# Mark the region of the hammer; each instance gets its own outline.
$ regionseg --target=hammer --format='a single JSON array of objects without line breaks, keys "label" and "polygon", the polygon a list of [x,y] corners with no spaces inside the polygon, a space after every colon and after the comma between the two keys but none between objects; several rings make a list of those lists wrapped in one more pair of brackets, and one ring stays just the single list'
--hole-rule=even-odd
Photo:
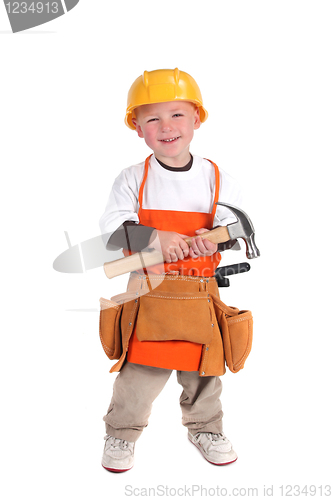
[{"label": "hammer", "polygon": [[[237,222],[225,226],[221,226],[209,231],[208,231],[199,236],[217,244],[236,239],[241,238],[245,241],[246,247],[246,254],[248,259],[252,259],[260,256],[260,252],[255,243],[254,238],[254,227],[249,217],[244,211],[237,207],[221,202],[215,203],[226,207],[237,217]],[[127,257],[110,262],[104,264],[104,270],[107,277],[112,278],[116,276],[154,265],[162,263],[164,260],[162,253],[156,250],[139,252]],[[192,238],[188,238],[184,241],[191,247]]]}]

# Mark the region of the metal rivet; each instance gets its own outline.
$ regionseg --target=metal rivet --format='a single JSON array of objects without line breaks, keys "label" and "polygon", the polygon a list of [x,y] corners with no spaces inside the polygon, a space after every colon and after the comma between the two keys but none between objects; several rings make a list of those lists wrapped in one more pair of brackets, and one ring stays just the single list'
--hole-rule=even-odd
[{"label": "metal rivet", "polygon": [[210,350],[209,349],[209,347],[206,347],[206,351]]},{"label": "metal rivet", "polygon": [[136,303],[139,301],[136,299],[135,302]]},{"label": "metal rivet", "polygon": [[200,278],[200,282],[203,282],[205,280],[201,279]]},{"label": "metal rivet", "polygon": [[204,373],[203,371],[201,375],[205,375],[205,371]]},{"label": "metal rivet", "polygon": [[129,326],[132,326],[132,323],[130,321]]},{"label": "metal rivet", "polygon": [[214,327],[214,324],[211,324],[212,327]]},{"label": "metal rivet", "polygon": [[210,299],[208,299],[208,302],[210,302]]}]

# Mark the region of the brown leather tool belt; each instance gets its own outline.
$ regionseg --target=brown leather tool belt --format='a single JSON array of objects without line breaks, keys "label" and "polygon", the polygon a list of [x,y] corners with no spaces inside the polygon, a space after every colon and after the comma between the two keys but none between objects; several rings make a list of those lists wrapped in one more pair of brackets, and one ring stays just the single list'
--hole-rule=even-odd
[{"label": "brown leather tool belt", "polygon": [[241,311],[236,308],[225,305],[219,298],[219,292],[215,277],[205,277],[170,275],[147,275],[136,273],[131,273],[126,293],[115,296],[111,300],[105,299],[100,299],[101,306],[100,323],[100,337],[104,351],[110,359],[119,359],[122,353],[122,345],[121,334],[122,326],[121,317],[123,307],[129,308],[135,306],[135,314],[131,319],[131,323],[136,324],[136,333],[139,341],[151,341],[180,340],[198,343],[204,345],[210,345],[213,337],[222,334],[224,356],[229,369],[235,373],[244,367],[244,363],[250,352],[252,343],[253,318],[250,311]]}]

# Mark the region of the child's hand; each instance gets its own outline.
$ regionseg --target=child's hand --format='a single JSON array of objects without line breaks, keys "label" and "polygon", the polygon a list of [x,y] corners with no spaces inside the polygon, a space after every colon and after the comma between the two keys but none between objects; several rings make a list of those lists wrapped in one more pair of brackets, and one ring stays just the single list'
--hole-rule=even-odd
[{"label": "child's hand", "polygon": [[189,237],[175,232],[157,230],[152,233],[149,244],[149,248],[154,248],[157,250],[162,252],[165,262],[169,263],[179,261],[177,260],[182,260],[189,255],[189,248],[188,244],[183,239]]},{"label": "child's hand", "polygon": [[[218,245],[209,241],[208,239],[204,239],[200,237],[192,238],[191,246],[189,252],[189,257],[194,258],[201,256],[210,256],[217,252]],[[200,235],[210,230],[204,228],[200,228],[202,229],[196,230],[197,235]]]}]

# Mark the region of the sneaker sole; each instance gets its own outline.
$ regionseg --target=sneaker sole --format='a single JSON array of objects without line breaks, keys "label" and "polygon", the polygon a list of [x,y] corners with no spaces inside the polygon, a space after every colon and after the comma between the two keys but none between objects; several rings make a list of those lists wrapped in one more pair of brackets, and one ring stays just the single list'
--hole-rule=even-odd
[{"label": "sneaker sole", "polygon": [[119,473],[127,471],[132,469],[133,466],[129,467],[130,468],[123,469],[109,468],[105,466],[102,463],[102,467],[108,471],[111,472]]},{"label": "sneaker sole", "polygon": [[226,462],[219,463],[215,462],[213,462],[206,457],[203,451],[200,446],[199,446],[195,443],[189,438],[188,438],[191,443],[199,450],[204,458],[210,463],[214,465],[221,466],[230,464],[235,462],[238,458],[237,456],[234,460],[233,460]]}]

